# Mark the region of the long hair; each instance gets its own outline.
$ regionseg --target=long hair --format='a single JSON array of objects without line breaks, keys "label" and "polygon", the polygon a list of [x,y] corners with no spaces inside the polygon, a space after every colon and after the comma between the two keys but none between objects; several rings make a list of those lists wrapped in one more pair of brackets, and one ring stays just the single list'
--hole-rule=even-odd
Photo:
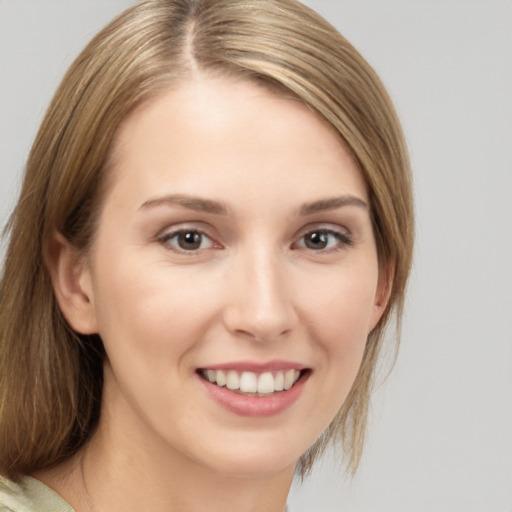
[{"label": "long hair", "polygon": [[334,28],[312,10],[293,0],[143,0],[117,17],[92,40],[68,70],[51,103],[36,138],[28,160],[20,197],[6,230],[10,237],[0,291],[0,472],[13,478],[55,465],[79,450],[90,436],[99,418],[102,387],[103,347],[98,336],[81,336],[71,329],[58,308],[45,259],[46,246],[51,233],[60,232],[73,246],[85,252],[90,245],[107,180],[114,135],[127,114],[162,90],[184,82],[196,69],[241,77],[258,82],[276,93],[297,97],[328,121],[357,161],[368,188],[374,230],[380,265],[391,265],[394,278],[387,308],[376,328],[369,334],[362,364],[346,402],[324,434],[299,461],[298,471],[304,476],[330,440],[340,440],[347,466],[355,472],[363,447],[371,387],[386,325],[393,316],[399,331],[407,279],[411,265],[413,240],[413,210],[409,162],[400,125],[390,100],[374,70]]}]

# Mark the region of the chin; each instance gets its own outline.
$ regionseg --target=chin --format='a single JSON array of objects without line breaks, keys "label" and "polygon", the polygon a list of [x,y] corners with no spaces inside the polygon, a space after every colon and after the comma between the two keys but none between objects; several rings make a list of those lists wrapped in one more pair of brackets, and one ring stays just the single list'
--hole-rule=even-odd
[{"label": "chin", "polygon": [[310,445],[305,442],[300,442],[300,438],[290,439],[291,435],[287,432],[285,436],[279,436],[275,439],[256,439],[256,436],[249,434],[239,436],[238,440],[230,439],[228,446],[217,443],[211,443],[216,448],[210,452],[206,447],[201,454],[201,460],[196,461],[207,466],[216,473],[243,478],[263,478],[288,471],[293,476],[297,462]]},{"label": "chin", "polygon": [[274,476],[283,472],[293,474],[299,458],[280,458],[274,455],[270,457],[266,456],[248,457],[244,454],[232,460],[217,461],[212,468],[216,473],[231,477],[254,479],[262,479]]}]

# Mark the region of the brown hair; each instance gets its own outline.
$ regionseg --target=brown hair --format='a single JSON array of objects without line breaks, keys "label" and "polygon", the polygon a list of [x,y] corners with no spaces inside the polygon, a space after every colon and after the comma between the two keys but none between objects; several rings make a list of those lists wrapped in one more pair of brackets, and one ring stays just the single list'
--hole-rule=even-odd
[{"label": "brown hair", "polygon": [[298,470],[304,476],[330,440],[340,439],[349,468],[355,472],[363,446],[371,385],[386,324],[394,313],[399,331],[406,284],[411,264],[413,239],[413,213],[409,163],[401,129],[390,100],[374,71],[349,43],[320,16],[293,0],[143,0],[117,17],[90,42],[70,68],[57,91],[40,128],[28,160],[20,198],[7,227],[10,237],[0,292],[0,473],[13,477],[49,467],[71,456],[86,442],[98,420],[102,388],[102,346],[99,337],[78,335],[68,326],[57,305],[43,253],[51,234],[58,232],[83,252],[89,247],[101,201],[113,138],[119,125],[130,111],[163,89],[186,79],[194,69],[245,77],[302,100],[333,126],[358,162],[368,187],[380,263],[391,265],[394,278],[387,310],[368,338],[363,362],[348,398],[326,432],[299,461]]}]

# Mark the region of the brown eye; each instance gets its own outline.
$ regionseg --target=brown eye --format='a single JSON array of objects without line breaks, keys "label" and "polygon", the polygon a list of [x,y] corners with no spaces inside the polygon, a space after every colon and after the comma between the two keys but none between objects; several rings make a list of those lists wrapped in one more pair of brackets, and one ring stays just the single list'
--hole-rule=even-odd
[{"label": "brown eye", "polygon": [[329,234],[322,232],[317,231],[309,233],[304,236],[304,245],[308,248],[314,250],[319,250],[324,249],[328,246],[329,240]]},{"label": "brown eye", "polygon": [[343,246],[353,244],[351,239],[348,235],[333,230],[325,229],[320,229],[316,230],[313,230],[302,236],[297,245],[304,248],[315,251],[332,250],[343,247]]},{"label": "brown eye", "polygon": [[202,235],[197,232],[185,232],[177,235],[177,241],[180,248],[184,250],[196,250],[200,248],[202,241]]},{"label": "brown eye", "polygon": [[179,251],[184,251],[189,252],[212,247],[213,243],[211,239],[203,233],[193,230],[180,230],[164,237],[162,241],[173,249]]}]

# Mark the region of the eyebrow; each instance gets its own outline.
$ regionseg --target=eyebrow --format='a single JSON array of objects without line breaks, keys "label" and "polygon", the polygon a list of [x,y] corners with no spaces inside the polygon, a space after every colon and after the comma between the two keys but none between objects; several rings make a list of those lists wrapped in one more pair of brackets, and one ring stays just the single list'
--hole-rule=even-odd
[{"label": "eyebrow", "polygon": [[299,215],[304,216],[311,215],[317,213],[337,209],[346,206],[354,206],[366,209],[368,208],[368,204],[358,197],[350,195],[346,195],[342,196],[323,199],[303,204],[299,210]]},{"label": "eyebrow", "polygon": [[[140,209],[145,209],[164,205],[177,206],[196,211],[219,215],[228,215],[228,209],[225,204],[219,201],[181,194],[173,194],[153,198],[146,201],[141,205]],[[298,211],[299,216],[306,216],[325,211],[332,210],[347,206],[354,206],[366,209],[368,208],[367,203],[358,197],[349,195],[322,199],[303,204]]]},{"label": "eyebrow", "polygon": [[213,200],[192,196],[180,194],[175,194],[173,195],[167,195],[150,199],[141,205],[140,209],[144,209],[164,205],[177,205],[191,210],[219,215],[227,215],[228,211],[227,207],[221,202]]}]

